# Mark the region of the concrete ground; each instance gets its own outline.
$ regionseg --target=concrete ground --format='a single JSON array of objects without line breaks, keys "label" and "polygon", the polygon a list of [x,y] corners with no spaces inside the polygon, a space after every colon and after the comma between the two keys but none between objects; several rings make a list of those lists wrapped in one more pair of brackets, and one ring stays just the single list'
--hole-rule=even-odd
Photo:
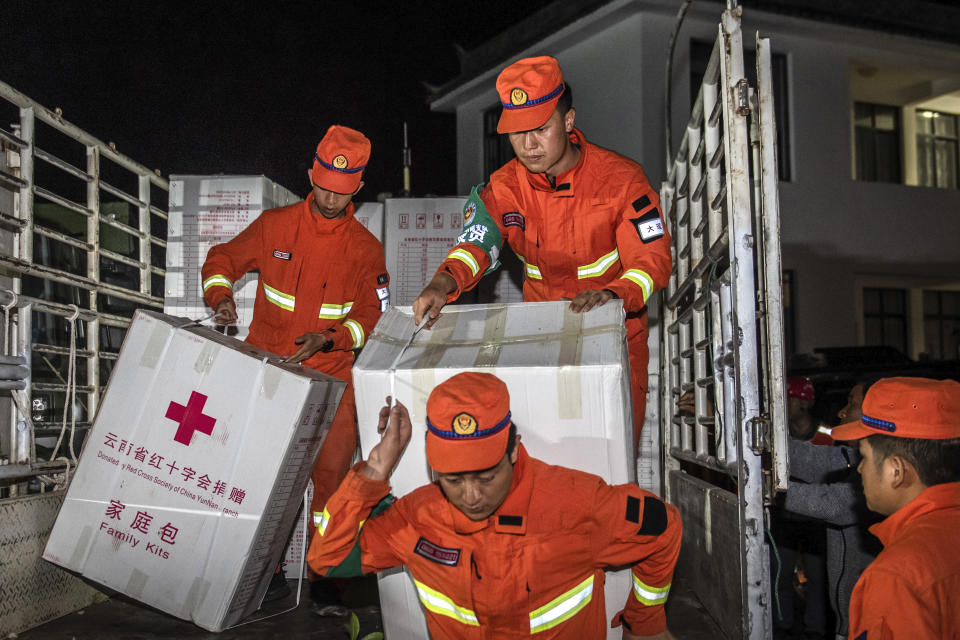
[{"label": "concrete ground", "polygon": [[[183,621],[119,596],[12,637],[22,640],[142,640],[164,638],[186,638],[196,640],[242,640],[349,639],[343,620],[318,617],[311,612],[307,586],[304,582],[300,605],[296,606],[296,580],[290,580],[293,593],[284,600],[268,604],[243,624],[220,633],[208,632],[189,622]],[[685,585],[674,583],[668,603],[668,625],[677,640],[722,640],[723,636],[709,618],[691,591]],[[375,580],[368,578],[345,593],[345,599],[357,614],[361,624],[360,638],[370,632],[382,629],[376,598]]]}]

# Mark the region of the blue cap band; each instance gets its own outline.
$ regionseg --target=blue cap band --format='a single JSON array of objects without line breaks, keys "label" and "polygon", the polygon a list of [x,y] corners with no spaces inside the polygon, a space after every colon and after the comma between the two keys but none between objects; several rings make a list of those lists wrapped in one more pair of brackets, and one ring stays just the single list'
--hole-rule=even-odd
[{"label": "blue cap band", "polygon": [[493,427],[486,429],[478,430],[473,433],[464,435],[458,434],[453,431],[443,430],[439,429],[433,425],[428,416],[426,423],[429,431],[438,437],[448,440],[476,439],[491,436],[501,431],[511,423],[511,412],[508,412],[505,418]]},{"label": "blue cap band", "polygon": [[555,98],[561,94],[564,88],[564,84],[562,82],[556,89],[542,97],[528,100],[524,103],[520,105],[516,105],[509,103],[501,102],[503,108],[508,110],[519,109],[536,106],[545,102],[547,102]]}]

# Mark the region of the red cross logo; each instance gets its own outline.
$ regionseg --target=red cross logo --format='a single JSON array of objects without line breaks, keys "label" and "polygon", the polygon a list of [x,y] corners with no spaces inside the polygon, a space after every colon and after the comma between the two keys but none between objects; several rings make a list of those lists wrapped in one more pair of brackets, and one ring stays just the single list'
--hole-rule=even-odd
[{"label": "red cross logo", "polygon": [[171,402],[167,410],[165,417],[179,423],[174,440],[188,446],[190,445],[193,433],[197,431],[210,436],[217,420],[212,417],[201,413],[208,396],[193,391],[186,406],[181,405],[175,402]]}]

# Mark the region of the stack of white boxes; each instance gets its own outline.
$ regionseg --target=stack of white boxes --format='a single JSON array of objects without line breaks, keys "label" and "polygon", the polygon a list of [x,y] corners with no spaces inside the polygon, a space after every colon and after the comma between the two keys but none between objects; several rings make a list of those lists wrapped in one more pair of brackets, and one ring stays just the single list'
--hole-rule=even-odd
[{"label": "stack of white boxes", "polygon": [[66,498],[44,552],[44,558],[149,605],[213,631],[224,630],[257,609],[287,541],[316,457],[328,430],[346,383],[309,369],[280,362],[278,357],[185,319],[138,310],[128,332]]},{"label": "stack of white boxes", "polygon": [[[635,482],[629,377],[622,303],[614,301],[584,314],[570,313],[567,302],[554,302],[446,307],[433,329],[420,331],[408,346],[415,325],[409,311],[392,307],[384,314],[353,369],[361,443],[365,454],[380,440],[376,427],[384,397],[392,393],[409,408],[415,432],[390,481],[395,495],[401,496],[430,481],[423,440],[427,396],[437,384],[462,371],[485,371],[504,379],[510,391],[512,416],[529,454],[544,461],[595,473],[611,483]],[[424,616],[408,573],[399,571],[380,576],[379,586],[385,633],[390,640],[427,639]],[[631,588],[630,569],[608,572],[606,602],[609,619],[622,609]],[[620,638],[620,628],[610,632],[609,638]]]}]

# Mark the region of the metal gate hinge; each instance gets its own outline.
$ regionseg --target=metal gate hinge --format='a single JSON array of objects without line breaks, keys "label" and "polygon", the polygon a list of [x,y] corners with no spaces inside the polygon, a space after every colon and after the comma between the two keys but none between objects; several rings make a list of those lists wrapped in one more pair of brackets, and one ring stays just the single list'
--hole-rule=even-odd
[{"label": "metal gate hinge", "polygon": [[755,417],[750,419],[750,448],[756,454],[760,454],[769,449],[770,433],[772,424],[768,416]]},{"label": "metal gate hinge", "polygon": [[746,116],[750,115],[751,111],[749,103],[749,86],[747,81],[745,78],[741,78],[736,85],[738,105],[737,113],[742,116]]}]

